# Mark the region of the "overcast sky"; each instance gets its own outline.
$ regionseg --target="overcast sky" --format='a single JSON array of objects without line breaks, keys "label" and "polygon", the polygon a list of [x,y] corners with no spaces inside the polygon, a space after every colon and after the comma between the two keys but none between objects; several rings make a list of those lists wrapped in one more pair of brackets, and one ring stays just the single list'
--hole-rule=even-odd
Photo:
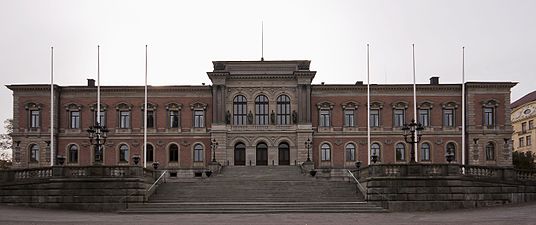
[{"label": "overcast sky", "polygon": [[[410,83],[412,79],[411,44],[415,43],[417,83],[427,83],[430,76],[441,76],[440,83],[461,83],[461,47],[466,46],[466,80],[471,81],[514,81],[520,83],[512,89],[512,101],[534,90],[536,63],[536,1],[451,0],[445,1],[422,0],[362,1],[357,0],[337,1],[101,1],[0,0],[0,80],[2,84],[45,84],[50,82],[50,47],[54,45],[55,59],[55,83],[61,85],[86,85],[86,78],[96,78],[97,64],[97,45],[101,45],[101,85],[144,85],[144,45],[149,44],[149,83],[153,85],[197,85],[210,82],[205,72],[212,70],[212,60],[259,60],[261,56],[261,22],[264,21],[264,60],[286,60],[303,59],[312,60],[311,69],[318,71],[314,83],[349,84],[366,79],[366,43],[371,44],[371,83]],[[3,86],[0,89],[1,121],[12,117],[12,92]]]}]

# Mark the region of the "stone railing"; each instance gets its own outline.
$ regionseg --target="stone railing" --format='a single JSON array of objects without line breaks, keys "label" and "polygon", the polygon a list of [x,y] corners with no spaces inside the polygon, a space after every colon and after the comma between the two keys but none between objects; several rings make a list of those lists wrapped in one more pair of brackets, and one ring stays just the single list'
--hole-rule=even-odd
[{"label": "stone railing", "polygon": [[513,168],[505,167],[481,166],[468,165],[450,164],[421,164],[418,163],[414,164],[375,164],[359,169],[359,178],[376,177],[408,177],[451,176],[461,176],[479,179],[489,179],[509,181],[531,181],[536,182],[536,171],[518,170]]},{"label": "stone railing", "polygon": [[460,175],[460,169],[459,165],[455,164],[374,164],[360,169],[359,174],[361,178],[374,177],[396,177],[419,176],[445,176]]},{"label": "stone railing", "polygon": [[56,166],[50,167],[25,169],[7,170],[0,171],[0,183],[23,182],[54,178],[82,178],[86,177],[119,178],[149,178],[153,179],[154,175],[152,170],[143,168],[138,166]]}]

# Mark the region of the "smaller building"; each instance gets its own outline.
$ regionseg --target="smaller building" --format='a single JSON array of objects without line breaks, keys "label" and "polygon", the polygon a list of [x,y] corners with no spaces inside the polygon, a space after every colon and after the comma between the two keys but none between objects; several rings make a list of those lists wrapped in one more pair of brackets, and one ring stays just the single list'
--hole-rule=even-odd
[{"label": "smaller building", "polygon": [[535,124],[536,116],[536,91],[533,91],[516,101],[511,104],[512,113],[511,118],[514,131],[512,136],[513,144],[513,150],[516,151],[525,152],[529,151],[536,152],[536,147],[531,143],[534,143],[536,134]]}]

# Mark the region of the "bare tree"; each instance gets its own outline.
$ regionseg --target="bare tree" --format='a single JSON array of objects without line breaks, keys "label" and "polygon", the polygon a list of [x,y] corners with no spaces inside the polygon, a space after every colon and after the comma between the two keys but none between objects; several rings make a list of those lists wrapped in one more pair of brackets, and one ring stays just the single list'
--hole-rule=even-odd
[{"label": "bare tree", "polygon": [[13,143],[11,135],[13,131],[13,120],[11,119],[7,119],[4,121],[4,125],[6,132],[7,133],[1,134],[0,135],[0,169],[6,169],[10,167],[12,163],[12,151]]}]

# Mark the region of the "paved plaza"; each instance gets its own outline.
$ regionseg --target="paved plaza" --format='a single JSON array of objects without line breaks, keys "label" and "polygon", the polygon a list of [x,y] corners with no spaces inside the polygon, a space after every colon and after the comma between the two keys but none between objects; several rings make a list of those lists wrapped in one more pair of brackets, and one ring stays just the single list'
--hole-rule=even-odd
[{"label": "paved plaza", "polygon": [[52,224],[56,225],[71,224],[83,225],[88,224],[123,224],[127,225],[146,224],[183,224],[187,225],[202,224],[214,225],[218,224],[241,225],[257,224],[261,225],[292,224],[298,225],[365,224],[441,224],[466,225],[477,224],[486,225],[511,224],[515,225],[530,224],[536,224],[536,203],[527,203],[529,204],[502,206],[475,209],[434,212],[390,213],[371,213],[339,214],[335,213],[325,214],[146,214],[136,215],[109,213],[101,213],[59,210],[38,209],[8,206],[0,206],[0,224],[16,225],[21,224]]}]

